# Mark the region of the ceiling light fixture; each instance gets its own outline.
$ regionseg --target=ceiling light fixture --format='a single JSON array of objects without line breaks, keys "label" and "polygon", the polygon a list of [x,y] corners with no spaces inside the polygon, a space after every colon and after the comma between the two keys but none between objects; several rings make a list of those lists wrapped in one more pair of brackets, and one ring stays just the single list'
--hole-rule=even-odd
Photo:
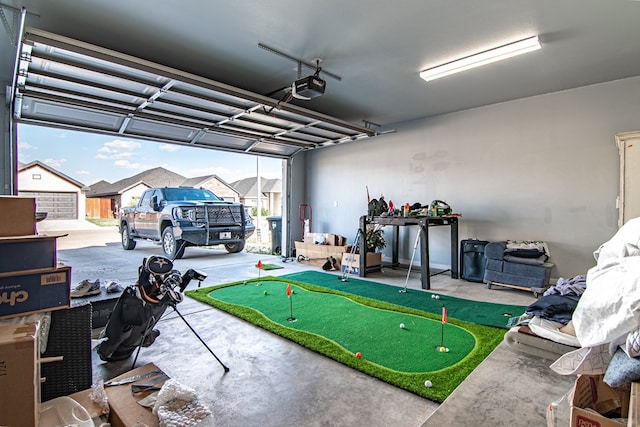
[{"label": "ceiling light fixture", "polygon": [[457,60],[425,70],[420,72],[420,77],[426,81],[429,81],[473,68],[529,52],[540,49],[541,45],[537,35],[536,36],[511,43]]}]

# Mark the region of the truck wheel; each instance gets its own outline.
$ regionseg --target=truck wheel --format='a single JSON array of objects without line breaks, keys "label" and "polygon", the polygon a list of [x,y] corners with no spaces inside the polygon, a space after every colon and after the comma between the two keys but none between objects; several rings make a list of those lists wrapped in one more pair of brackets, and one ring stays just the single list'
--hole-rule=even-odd
[{"label": "truck wheel", "polygon": [[121,229],[121,239],[122,247],[126,250],[131,250],[135,248],[136,244],[135,240],[132,239],[130,233],[129,227],[127,225],[123,225]]},{"label": "truck wheel", "polygon": [[173,260],[182,258],[184,254],[185,247],[186,245],[184,241],[180,240],[176,240],[173,231],[172,227],[167,227],[163,230],[162,237],[162,243],[163,251],[167,257]]},{"label": "truck wheel", "polygon": [[242,251],[244,249],[245,245],[245,241],[241,241],[241,242],[230,243],[224,245],[228,253],[238,253]]}]

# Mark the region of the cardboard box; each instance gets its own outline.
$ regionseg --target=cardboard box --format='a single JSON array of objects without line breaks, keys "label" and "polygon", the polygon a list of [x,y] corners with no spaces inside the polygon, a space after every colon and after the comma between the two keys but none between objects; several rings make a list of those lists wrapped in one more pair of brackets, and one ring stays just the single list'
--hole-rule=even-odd
[{"label": "cardboard box", "polygon": [[342,246],[346,245],[346,238],[343,236],[327,233],[310,233],[305,234],[303,241],[305,243],[321,245],[325,245]]},{"label": "cardboard box", "polygon": [[[343,273],[354,274],[360,274],[360,254],[343,253],[341,263],[341,270]],[[366,256],[365,265],[367,268],[374,267],[381,267],[383,254],[376,252],[367,252]]]},{"label": "cardboard box", "polygon": [[327,260],[328,257],[332,256],[336,261],[338,268],[342,258],[342,254],[348,250],[349,246],[325,245],[321,245],[295,241],[296,256],[298,261],[321,267]]},{"label": "cardboard box", "polygon": [[0,319],[38,312],[66,308],[70,306],[70,293],[71,267],[67,266],[53,269],[25,271],[16,273],[0,273]]},{"label": "cardboard box", "polygon": [[604,383],[602,375],[579,375],[575,384],[571,401],[571,427],[620,427],[628,425],[602,415],[616,412],[620,413],[617,416],[626,418],[629,412],[629,406],[633,407],[632,411],[637,413],[640,403],[635,398],[633,402],[630,402],[630,387],[625,387],[613,388]]},{"label": "cardboard box", "polygon": [[0,237],[0,273],[42,269],[49,269],[57,267],[57,238],[65,235],[28,235],[24,236]]},{"label": "cardboard box", "polygon": [[36,235],[36,205],[35,198],[15,196],[0,196],[0,237],[28,235]]},{"label": "cardboard box", "polygon": [[14,323],[0,326],[0,390],[2,390],[2,398],[0,398],[0,426],[35,426],[39,425],[40,373],[38,359],[39,348],[38,333],[38,323]]},{"label": "cardboard box", "polygon": [[[150,408],[144,407],[136,402],[143,399],[150,394],[146,392],[138,393],[134,395],[131,391],[131,383],[118,386],[106,387],[105,389],[110,407],[110,422],[112,427],[128,427],[140,423],[150,427],[159,427],[159,421],[157,416],[153,414]],[[159,369],[155,364],[150,363],[127,372],[113,379],[117,380],[154,371]],[[153,378],[139,380],[137,383],[145,383]],[[159,382],[153,386],[161,387],[164,382]]]}]

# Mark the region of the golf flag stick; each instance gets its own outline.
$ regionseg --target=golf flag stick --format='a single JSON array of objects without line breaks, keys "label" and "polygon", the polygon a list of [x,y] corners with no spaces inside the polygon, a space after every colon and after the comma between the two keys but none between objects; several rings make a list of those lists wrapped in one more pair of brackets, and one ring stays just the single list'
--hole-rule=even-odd
[{"label": "golf flag stick", "polygon": [[260,259],[256,265],[257,269],[258,267],[259,273],[259,277],[258,277],[260,281],[261,273],[262,268],[263,270],[263,265],[261,260]]},{"label": "golf flag stick", "polygon": [[443,303],[442,309],[442,313],[441,332],[441,346],[440,344],[439,349],[441,352],[444,347],[444,326],[447,322],[447,312],[446,308]]},{"label": "golf flag stick", "polygon": [[286,289],[286,293],[290,301],[290,316],[287,320],[290,322],[293,322],[297,320],[293,317],[292,304],[292,292],[291,285],[289,282]]}]

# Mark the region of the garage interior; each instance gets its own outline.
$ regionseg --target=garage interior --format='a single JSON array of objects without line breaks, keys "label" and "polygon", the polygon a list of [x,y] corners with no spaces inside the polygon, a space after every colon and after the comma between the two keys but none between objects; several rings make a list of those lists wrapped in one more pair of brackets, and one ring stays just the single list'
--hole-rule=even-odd
[{"label": "garage interior", "polygon": [[[584,274],[595,265],[593,252],[612,237],[625,220],[637,216],[637,211],[622,218],[621,159],[615,136],[640,130],[640,30],[636,24],[640,1],[603,2],[574,0],[529,2],[413,2],[402,7],[380,1],[328,2],[304,5],[283,0],[264,4],[254,1],[222,6],[193,1],[156,3],[151,14],[148,7],[127,1],[2,1],[1,70],[7,102],[3,106],[1,179],[4,195],[16,194],[18,122],[282,158],[286,165],[284,177],[283,245],[291,255],[294,242],[302,238],[297,214],[299,204],[313,205],[313,231],[353,236],[367,208],[367,193],[401,204],[445,199],[460,214],[459,239],[547,241],[553,260],[552,280]],[[430,82],[419,79],[420,71],[496,46],[538,35],[542,48],[537,51]],[[449,269],[448,233],[435,229],[430,236],[430,266]],[[315,73],[327,83],[323,94],[307,100],[293,97],[292,82]],[[404,229],[400,237],[399,258],[408,265],[414,237]],[[518,425],[524,418],[501,412],[490,425]],[[489,301],[512,293],[482,288],[473,290]],[[304,420],[309,425],[328,425],[333,419]],[[514,369],[523,369],[524,358],[513,357]],[[540,422],[544,414],[536,407],[533,418]],[[402,277],[384,278],[379,279],[402,284]],[[457,297],[471,290],[456,286]]]}]

